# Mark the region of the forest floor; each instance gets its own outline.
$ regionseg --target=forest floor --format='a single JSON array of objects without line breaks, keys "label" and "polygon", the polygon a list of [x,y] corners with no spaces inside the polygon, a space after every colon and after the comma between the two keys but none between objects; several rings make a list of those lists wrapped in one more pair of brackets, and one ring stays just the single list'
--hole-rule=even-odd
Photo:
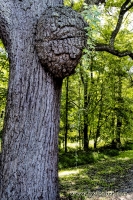
[{"label": "forest floor", "polygon": [[60,182],[60,193],[62,197],[61,199],[74,200],[132,200],[133,198],[133,150],[130,150],[126,151],[120,152],[119,156],[116,156],[103,159],[94,163],[76,167],[68,170],[62,170],[59,172]]}]

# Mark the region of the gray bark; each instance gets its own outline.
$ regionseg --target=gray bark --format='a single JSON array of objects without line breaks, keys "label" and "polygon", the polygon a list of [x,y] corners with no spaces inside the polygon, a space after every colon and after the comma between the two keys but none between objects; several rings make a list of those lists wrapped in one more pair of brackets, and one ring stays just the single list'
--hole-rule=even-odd
[{"label": "gray bark", "polygon": [[0,7],[0,21],[2,24],[0,27],[1,32],[0,34],[8,51],[10,63],[10,74],[5,123],[4,128],[4,132],[2,148],[2,169],[1,190],[0,199],[3,200],[11,199],[15,200],[22,199],[28,200],[29,199],[43,199],[48,200],[53,199],[59,199],[58,186],[58,173],[57,169],[58,149],[59,106],[61,86],[61,81],[57,81],[48,73],[44,71],[38,60],[34,46],[34,40],[35,26],[38,19],[48,4],[54,5],[60,2],[58,1],[26,1],[28,0],[20,1],[10,1],[2,0]]},{"label": "gray bark", "polygon": [[[62,3],[62,0],[9,0],[1,0],[0,7],[0,37],[3,41],[8,52],[10,64],[10,73],[8,94],[3,137],[1,163],[1,186],[0,200],[18,200],[22,199],[27,200],[35,200],[39,199],[48,200],[55,200],[59,199],[58,182],[58,142],[59,120],[60,95],[63,76],[59,78],[44,69],[39,60],[35,47],[36,29],[37,23],[44,11],[49,6],[55,6]],[[68,59],[72,59],[70,55]]]}]

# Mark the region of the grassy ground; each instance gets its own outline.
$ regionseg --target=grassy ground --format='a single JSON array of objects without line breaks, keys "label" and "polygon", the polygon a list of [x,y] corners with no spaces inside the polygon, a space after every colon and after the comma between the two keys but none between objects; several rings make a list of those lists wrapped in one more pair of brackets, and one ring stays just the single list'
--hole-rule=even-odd
[{"label": "grassy ground", "polygon": [[[59,174],[60,184],[60,192],[61,196],[69,196],[68,200],[69,199],[73,199],[77,200],[86,199],[85,197],[87,194],[92,195],[97,192],[106,192],[117,191],[120,185],[120,184],[124,183],[124,176],[133,165],[133,150],[129,150],[127,151],[123,151],[119,152],[119,155],[113,156],[106,156],[92,163],[81,166],[71,168],[64,170],[60,170]],[[80,199],[79,197],[80,194]]]}]

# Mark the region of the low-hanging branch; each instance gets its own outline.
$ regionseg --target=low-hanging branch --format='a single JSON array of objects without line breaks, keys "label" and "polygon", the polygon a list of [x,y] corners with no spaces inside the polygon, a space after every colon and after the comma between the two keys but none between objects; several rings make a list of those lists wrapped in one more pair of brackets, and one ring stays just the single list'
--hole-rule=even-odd
[{"label": "low-hanging branch", "polygon": [[132,52],[128,50],[124,51],[120,51],[114,48],[115,39],[117,35],[118,34],[122,24],[124,16],[127,11],[133,7],[133,3],[132,0],[126,0],[121,7],[117,23],[115,29],[112,31],[110,39],[109,44],[99,44],[99,43],[95,45],[95,50],[98,51],[105,51],[112,54],[117,56],[120,57],[129,56],[132,60],[133,58],[133,52]]},{"label": "low-hanging branch", "polygon": [[113,55],[120,57],[129,56],[132,60],[133,58],[133,52],[126,50],[128,51],[120,51],[114,48],[110,48],[112,47],[108,44],[96,44],[95,46],[95,50],[98,51],[105,51],[112,54]]},{"label": "low-hanging branch", "polygon": [[[115,28],[112,32],[110,40],[110,45],[113,49],[114,45],[115,39],[121,27],[123,19],[125,14],[129,9],[133,7],[133,2],[130,1],[132,0],[126,0],[121,7],[117,23]],[[128,6],[128,5],[130,2],[131,4]]]}]

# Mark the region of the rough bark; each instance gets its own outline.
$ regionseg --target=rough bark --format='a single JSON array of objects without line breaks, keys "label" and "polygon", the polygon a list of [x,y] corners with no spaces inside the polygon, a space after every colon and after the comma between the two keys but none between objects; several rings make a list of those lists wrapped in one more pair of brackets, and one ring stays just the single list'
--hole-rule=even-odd
[{"label": "rough bark", "polygon": [[1,0],[0,7],[0,35],[5,45],[8,52],[10,64],[10,73],[5,122],[4,125],[4,131],[2,147],[1,180],[0,200],[5,200],[10,199],[17,200],[21,199],[28,200],[34,199],[55,200],[59,199],[58,182],[58,140],[59,118],[60,95],[61,91],[62,79],[57,79],[43,68],[39,61],[35,47],[35,41],[36,27],[38,20],[42,15],[45,9],[49,6],[55,6],[62,2],[62,0],[36,0],[23,0],[19,1],[15,0]]}]

